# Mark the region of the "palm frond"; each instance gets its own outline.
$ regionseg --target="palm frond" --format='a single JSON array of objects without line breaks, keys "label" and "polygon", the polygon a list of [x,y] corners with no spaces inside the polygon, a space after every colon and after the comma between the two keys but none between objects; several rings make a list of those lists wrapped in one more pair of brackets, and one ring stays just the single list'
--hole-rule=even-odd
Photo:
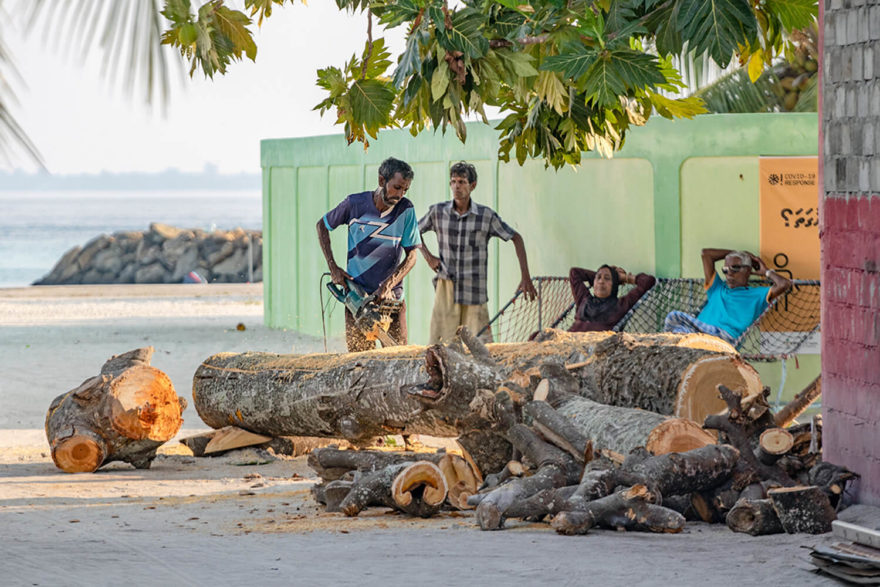
[{"label": "palm frond", "polygon": [[54,0],[30,0],[21,6],[20,13],[31,33],[39,32],[59,50],[67,51],[83,62],[95,53],[102,57],[102,73],[109,82],[131,96],[137,95],[150,105],[158,104],[163,107],[167,105],[172,71],[183,77],[179,60],[171,58],[161,43],[163,21],[161,16],[162,0],[68,0],[61,2]]},{"label": "palm frond", "polygon": [[781,102],[773,90],[774,84],[778,84],[778,80],[773,71],[767,70],[756,82],[752,83],[745,69],[740,68],[722,76],[714,82],[691,94],[701,98],[710,112],[715,113],[740,113],[773,112],[779,111],[783,108]]}]

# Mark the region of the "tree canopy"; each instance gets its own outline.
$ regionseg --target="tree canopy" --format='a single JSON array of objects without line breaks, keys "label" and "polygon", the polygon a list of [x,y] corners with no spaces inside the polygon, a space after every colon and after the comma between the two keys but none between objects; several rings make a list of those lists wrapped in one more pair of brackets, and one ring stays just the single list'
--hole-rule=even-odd
[{"label": "tree canopy", "polygon": [[[499,158],[523,162],[529,157],[543,158],[548,165],[578,164],[582,152],[595,150],[608,157],[623,145],[627,130],[655,114],[669,118],[693,116],[706,111],[701,98],[678,94],[684,85],[671,57],[675,55],[704,55],[723,67],[736,58],[754,82],[778,56],[790,51],[791,32],[814,24],[817,16],[817,0],[462,0],[450,6],[447,0],[335,0],[340,10],[363,11],[368,14],[365,46],[342,66],[329,66],[317,71],[317,82],[327,96],[315,109],[333,112],[350,142],[361,141],[367,146],[382,128],[407,127],[414,135],[428,128],[447,130],[450,126],[462,141],[466,138],[465,118],[476,116],[486,121],[485,106],[496,107],[501,112]],[[163,14],[169,26],[160,41],[176,48],[189,63],[190,73],[225,74],[232,61],[257,56],[252,27],[271,16],[273,10],[297,0],[244,0],[245,13],[225,5],[224,0],[198,1],[195,10],[190,0],[164,0]],[[120,10],[116,3],[79,0],[61,16],[89,20],[88,11],[109,8],[105,38],[126,38],[115,22],[134,22],[149,33],[132,34],[134,41],[156,38],[159,26],[150,8],[159,0],[137,0],[135,11]],[[373,21],[385,29],[406,27],[406,45],[402,53],[392,57],[382,37],[373,38]],[[164,87],[164,65],[147,58],[147,93]],[[3,110],[0,99],[0,126],[21,141],[27,139]],[[6,58],[0,45],[0,67]]]}]

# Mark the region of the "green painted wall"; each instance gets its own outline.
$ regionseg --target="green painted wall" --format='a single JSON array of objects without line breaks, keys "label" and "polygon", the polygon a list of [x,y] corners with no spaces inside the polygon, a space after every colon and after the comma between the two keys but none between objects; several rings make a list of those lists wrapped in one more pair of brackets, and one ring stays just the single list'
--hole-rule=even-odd
[{"label": "green painted wall", "polygon": [[[317,243],[315,225],[321,215],[350,193],[375,188],[378,164],[390,154],[408,161],[416,170],[409,196],[421,217],[429,204],[449,199],[447,171],[450,163],[462,159],[474,162],[480,174],[474,200],[494,207],[506,221],[523,235],[533,275],[565,275],[571,265],[595,266],[607,262],[665,277],[700,276],[699,250],[706,245],[758,249],[757,182],[758,156],[817,154],[818,124],[816,114],[760,114],[752,115],[705,115],[689,121],[669,121],[655,116],[646,127],[631,130],[624,148],[609,161],[588,153],[579,169],[546,170],[540,161],[528,161],[524,167],[497,162],[497,133],[485,124],[470,124],[465,145],[451,135],[426,133],[414,138],[405,130],[384,132],[365,152],[360,145],[347,146],[341,135],[261,141],[264,183],[265,324],[321,336],[319,277],[327,269]],[[433,296],[429,270],[421,258],[405,283],[411,343],[425,342]],[[490,310],[492,314],[511,297],[520,276],[512,243],[494,242],[490,250]],[[335,302],[329,304],[328,334],[338,339],[342,332],[342,311]],[[345,229],[331,232],[337,262],[345,260]],[[807,371],[801,358],[800,369],[788,368],[786,390],[796,387],[795,375]],[[779,366],[760,369],[771,386]],[[430,234],[425,240],[436,254],[436,240]]]}]

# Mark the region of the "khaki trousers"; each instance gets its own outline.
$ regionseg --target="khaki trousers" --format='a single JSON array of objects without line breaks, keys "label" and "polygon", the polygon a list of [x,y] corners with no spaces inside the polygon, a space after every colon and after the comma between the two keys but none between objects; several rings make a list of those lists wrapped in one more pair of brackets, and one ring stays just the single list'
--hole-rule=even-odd
[{"label": "khaki trousers", "polygon": [[[467,326],[473,335],[478,334],[489,321],[489,317],[487,304],[477,305],[471,305],[455,304],[454,299],[454,285],[452,281],[444,279],[437,279],[436,283],[434,304],[431,319],[429,345],[443,342],[447,342],[453,338],[459,326]],[[491,332],[488,330],[480,337],[483,342],[492,342]]]}]

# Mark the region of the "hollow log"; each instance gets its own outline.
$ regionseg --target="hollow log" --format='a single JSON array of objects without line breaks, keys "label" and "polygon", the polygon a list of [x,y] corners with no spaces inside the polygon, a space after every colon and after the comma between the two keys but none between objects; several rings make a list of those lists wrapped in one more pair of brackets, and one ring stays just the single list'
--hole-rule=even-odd
[{"label": "hollow log", "polygon": [[186,405],[185,399],[177,397],[169,377],[149,364],[154,348],[146,347],[112,357],[102,367],[99,375],[89,378],[76,388],[58,397],[51,403],[46,418],[45,429],[54,463],[65,472],[92,472],[104,464],[114,461],[129,462],[137,468],[148,468],[155,457],[157,448],[173,437],[178,431],[183,421],[181,415]]},{"label": "hollow log", "polygon": [[636,530],[673,533],[681,532],[685,524],[685,518],[678,512],[649,503],[650,492],[645,486],[637,485],[630,488],[587,503],[585,509],[577,511],[563,511],[553,518],[551,525],[558,533],[567,535],[584,534],[594,527],[599,526],[613,529]]},{"label": "hollow log", "polygon": [[727,514],[726,522],[731,531],[745,533],[755,536],[782,533],[784,530],[770,499],[744,499],[740,498]]},{"label": "hollow log", "polygon": [[206,359],[194,373],[193,396],[198,414],[212,428],[234,425],[267,436],[319,436],[365,442],[376,436],[392,433],[454,437],[472,430],[481,430],[492,424],[491,395],[505,379],[537,369],[542,363],[553,360],[563,363],[585,362],[584,366],[571,370],[584,393],[599,401],[693,418],[724,408],[716,397],[715,384],[722,382],[750,393],[761,385],[756,372],[737,356],[675,345],[683,335],[646,335],[644,345],[637,336],[619,333],[563,333],[550,341],[488,345],[488,352],[466,353],[461,345],[423,347],[401,346],[350,354],[282,355],[264,353],[218,354]]},{"label": "hollow log", "polygon": [[339,505],[339,510],[347,516],[356,516],[367,507],[376,505],[391,507],[415,516],[428,517],[438,512],[446,498],[447,492],[446,483],[442,473],[436,465],[427,461],[392,464],[382,469],[357,475],[346,495]]},{"label": "hollow log", "polygon": [[788,533],[803,533],[818,534],[830,532],[832,528],[831,523],[836,518],[836,514],[829,501],[828,497],[820,488],[813,486],[798,486],[773,489],[768,492],[768,496],[771,501],[783,528]]}]

